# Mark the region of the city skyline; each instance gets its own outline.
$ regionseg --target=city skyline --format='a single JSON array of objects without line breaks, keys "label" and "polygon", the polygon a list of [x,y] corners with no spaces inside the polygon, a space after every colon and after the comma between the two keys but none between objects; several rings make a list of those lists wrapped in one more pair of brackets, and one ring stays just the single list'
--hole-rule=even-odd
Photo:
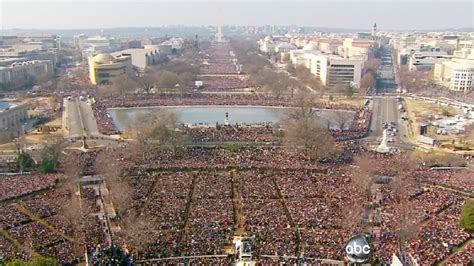
[{"label": "city skyline", "polygon": [[170,25],[195,26],[216,25],[218,9],[222,9],[222,25],[292,25],[327,28],[352,29],[368,29],[376,21],[381,30],[432,30],[473,28],[474,22],[474,4],[468,1],[458,1],[454,2],[438,1],[433,2],[423,1],[404,1],[400,2],[376,1],[365,2],[353,1],[337,1],[332,3],[323,1],[309,2],[280,2],[260,1],[256,4],[245,1],[236,2],[232,1],[200,2],[191,1],[174,3],[166,1],[117,2],[105,1],[96,2],[84,1],[65,2],[59,1],[3,1],[1,5],[2,17],[0,21],[2,29],[91,29],[133,27],[158,27]]}]

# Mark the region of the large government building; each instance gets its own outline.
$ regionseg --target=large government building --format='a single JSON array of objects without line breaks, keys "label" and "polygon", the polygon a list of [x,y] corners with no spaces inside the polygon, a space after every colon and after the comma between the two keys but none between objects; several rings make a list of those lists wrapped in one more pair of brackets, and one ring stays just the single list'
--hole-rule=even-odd
[{"label": "large government building", "polygon": [[26,122],[27,118],[27,106],[20,104],[13,104],[9,102],[0,101],[0,143],[7,142],[13,138],[22,135],[22,125]]},{"label": "large government building", "polygon": [[111,79],[117,76],[124,74],[132,74],[133,72],[131,56],[129,55],[125,55],[113,56],[106,53],[102,53],[97,55],[89,57],[89,71],[90,79],[91,83],[96,85],[101,84],[105,84],[109,83]]}]

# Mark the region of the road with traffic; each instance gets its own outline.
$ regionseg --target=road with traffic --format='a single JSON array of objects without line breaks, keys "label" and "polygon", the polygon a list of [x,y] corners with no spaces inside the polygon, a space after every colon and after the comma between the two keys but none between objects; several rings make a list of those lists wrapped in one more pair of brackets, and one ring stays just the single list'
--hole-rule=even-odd
[{"label": "road with traffic", "polygon": [[392,97],[382,96],[379,97],[375,96],[372,100],[372,110],[373,110],[370,128],[369,140],[380,140],[384,129],[384,124],[391,123],[395,123],[397,131],[394,136],[389,136],[393,141],[391,145],[401,148],[410,148],[410,139],[408,138],[408,134],[406,122],[401,119],[400,111],[398,107],[401,103],[396,97]]}]

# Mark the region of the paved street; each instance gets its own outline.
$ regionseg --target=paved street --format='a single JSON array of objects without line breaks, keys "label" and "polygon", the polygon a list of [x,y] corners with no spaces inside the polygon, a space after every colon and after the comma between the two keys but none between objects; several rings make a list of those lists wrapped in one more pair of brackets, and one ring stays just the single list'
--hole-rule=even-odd
[{"label": "paved street", "polygon": [[410,142],[407,136],[407,130],[405,124],[405,122],[400,119],[400,114],[398,108],[399,103],[397,99],[392,97],[374,97],[373,102],[373,112],[370,130],[369,139],[375,140],[375,139],[379,140],[382,136],[383,129],[383,125],[386,121],[386,123],[393,122],[397,124],[398,133],[394,138],[395,142],[395,146],[401,146],[406,147],[406,144],[410,143]]},{"label": "paved street", "polygon": [[67,111],[67,115],[68,137],[71,138],[79,138],[85,135],[84,128],[83,128],[79,110],[77,100],[67,100],[67,98],[64,102],[65,107]]},{"label": "paved street", "polygon": [[383,49],[382,47],[382,57],[381,55],[382,64],[379,69],[378,71],[377,86],[377,91],[380,92],[384,91],[387,92],[394,91],[395,87],[396,87],[393,62],[391,52],[389,48],[384,47]]},{"label": "paved street", "polygon": [[91,107],[88,103],[89,102],[85,101],[78,100],[84,126],[86,129],[86,135],[89,136],[97,136],[100,134],[99,133],[96,121]]},{"label": "paved street", "polygon": [[77,99],[71,100],[65,100],[64,103],[67,112],[68,138],[80,138],[83,136],[91,137],[92,136],[99,136],[97,124],[95,119],[93,113],[91,106],[85,101]]}]

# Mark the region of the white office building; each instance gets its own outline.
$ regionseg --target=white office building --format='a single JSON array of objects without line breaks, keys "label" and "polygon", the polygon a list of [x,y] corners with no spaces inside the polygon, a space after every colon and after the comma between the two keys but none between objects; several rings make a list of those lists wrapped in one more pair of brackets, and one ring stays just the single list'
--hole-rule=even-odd
[{"label": "white office building", "polygon": [[128,49],[113,53],[112,52],[112,56],[116,57],[123,56],[130,56],[131,58],[132,65],[140,70],[144,70],[148,66],[157,64],[160,56],[160,51],[158,45],[150,45],[145,48],[132,49]]},{"label": "white office building", "polygon": [[433,79],[439,84],[449,88],[450,90],[461,91],[466,92],[474,90],[474,49],[470,50],[471,51],[465,50],[454,54],[457,56],[463,56],[461,57],[456,57],[451,60],[447,60],[440,63],[435,64],[434,69],[433,75]]},{"label": "white office building", "polygon": [[409,70],[430,70],[435,64],[446,60],[452,58],[452,56],[447,54],[447,52],[443,51],[439,48],[432,48],[426,51],[418,51],[411,54],[408,58],[408,64]]},{"label": "white office building", "polygon": [[26,105],[21,104],[17,104],[9,102],[5,102],[0,100],[0,143],[4,143],[9,141],[13,138],[20,136],[23,132],[23,126],[27,119],[27,109]]},{"label": "white office building", "polygon": [[310,69],[311,73],[320,78],[322,84],[330,88],[340,88],[350,84],[354,85],[358,87],[361,79],[364,60],[361,58],[345,58],[340,56],[328,54],[316,50],[310,51],[297,50],[290,52],[290,60],[295,65],[301,65]]},{"label": "white office building", "polygon": [[26,80],[31,77],[36,78],[43,76],[50,75],[54,74],[54,67],[52,61],[48,60],[33,60],[31,61],[15,62],[8,66],[0,66],[0,83],[7,83]]}]

